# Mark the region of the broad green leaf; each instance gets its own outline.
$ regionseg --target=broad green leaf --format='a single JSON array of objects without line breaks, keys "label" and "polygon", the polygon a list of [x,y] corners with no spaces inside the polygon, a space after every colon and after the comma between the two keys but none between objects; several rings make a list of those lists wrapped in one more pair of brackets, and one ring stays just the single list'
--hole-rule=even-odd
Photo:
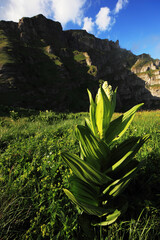
[{"label": "broad green leaf", "polygon": [[94,135],[97,136],[98,136],[97,133],[98,135],[97,129],[95,116],[96,110],[96,104],[93,100],[91,92],[87,89],[89,97],[90,103],[89,116],[90,114],[90,123],[91,129]]},{"label": "broad green leaf", "polygon": [[117,209],[111,214],[110,214],[107,216],[105,221],[95,224],[91,224],[94,226],[104,226],[109,225],[116,221],[117,219],[121,214],[121,212]]},{"label": "broad green leaf", "polygon": [[104,196],[106,193],[108,197],[109,196],[115,197],[121,193],[127,185],[135,173],[137,169],[138,168],[135,168],[133,169],[122,177],[121,179],[118,179],[109,185],[103,192]]},{"label": "broad green leaf", "polygon": [[108,209],[104,208],[91,205],[87,204],[84,204],[78,201],[75,197],[68,189],[64,189],[64,191],[65,193],[72,202],[77,205],[84,211],[88,214],[91,215],[95,215],[99,217],[100,217],[104,216],[108,214],[112,211],[114,210],[112,209]]},{"label": "broad green leaf", "polygon": [[96,206],[98,206],[99,202],[98,201],[98,197],[100,189],[101,188],[94,186],[96,185],[88,184],[80,179],[74,175],[75,176],[70,177],[69,181],[70,185],[70,190],[77,200],[78,201],[81,203],[86,204],[90,204]]},{"label": "broad green leaf", "polygon": [[89,184],[92,183],[97,185],[101,185],[110,182],[112,179],[108,177],[102,173],[95,169],[89,164],[82,160],[77,156],[74,154],[65,152],[61,154],[62,158],[67,164],[70,167],[74,174],[82,180]]},{"label": "broad green leaf", "polygon": [[122,123],[123,115],[120,116],[112,121],[110,123],[109,127],[106,132],[105,137],[105,142],[109,145],[111,145],[114,138],[116,139],[117,138],[118,140],[119,135],[117,134],[121,131],[120,128],[122,125]]},{"label": "broad green leaf", "polygon": [[111,160],[107,166],[104,171],[105,173],[113,171],[112,170],[112,166],[115,164],[126,155],[127,155],[130,150],[137,142],[140,138],[138,137],[134,137],[130,138],[124,141],[117,146],[114,147],[111,151]]},{"label": "broad green leaf", "polygon": [[87,126],[92,132],[92,126],[90,120],[87,118],[85,118],[85,126]]},{"label": "broad green leaf", "polygon": [[80,145],[81,151],[86,159],[87,162],[95,168],[99,170],[104,169],[107,164],[108,166],[108,162],[110,161],[110,150],[106,143],[105,143],[101,140],[96,138],[87,127],[79,125],[78,125],[75,132],[76,136],[80,143]]},{"label": "broad green leaf", "polygon": [[149,135],[147,135],[142,138],[138,137],[134,137],[127,140],[122,143],[117,147],[111,151],[111,153],[113,164],[110,168],[106,171],[104,172],[108,174],[110,171],[112,178],[114,174],[115,178],[120,170],[121,171],[132,159],[141,147],[149,137]]},{"label": "broad green leaf", "polygon": [[113,171],[113,172],[106,174],[108,175],[114,179],[121,178],[126,174],[132,170],[132,169],[136,169],[138,170],[140,168],[141,164],[138,160],[134,159],[131,159],[122,169],[118,170],[118,173],[117,171]]},{"label": "broad green leaf", "polygon": [[144,103],[142,103],[135,106],[118,118],[114,120],[111,122],[109,127],[105,135],[105,139],[106,143],[110,144],[115,141],[119,139],[126,131],[131,123],[134,117],[136,112],[143,104]]},{"label": "broad green leaf", "polygon": [[102,87],[100,87],[100,88],[97,95],[97,99],[96,116],[96,123],[98,130],[100,139],[103,139],[108,128],[110,122],[111,116],[111,104],[104,91]]}]

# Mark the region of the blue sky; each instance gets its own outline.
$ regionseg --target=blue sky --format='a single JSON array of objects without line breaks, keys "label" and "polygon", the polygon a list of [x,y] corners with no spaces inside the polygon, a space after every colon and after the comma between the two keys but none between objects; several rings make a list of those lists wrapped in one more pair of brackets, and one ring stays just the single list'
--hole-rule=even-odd
[{"label": "blue sky", "polygon": [[104,39],[106,38],[114,41],[119,40],[120,46],[132,51],[134,54],[138,55],[143,53],[147,53],[151,55],[151,57],[160,59],[160,0],[34,0],[30,1],[22,0],[0,0],[0,20],[10,20],[18,22],[21,17],[31,17],[40,13],[51,19],[61,22],[64,30],[71,29],[85,29],[90,33],[94,34],[96,37]]}]

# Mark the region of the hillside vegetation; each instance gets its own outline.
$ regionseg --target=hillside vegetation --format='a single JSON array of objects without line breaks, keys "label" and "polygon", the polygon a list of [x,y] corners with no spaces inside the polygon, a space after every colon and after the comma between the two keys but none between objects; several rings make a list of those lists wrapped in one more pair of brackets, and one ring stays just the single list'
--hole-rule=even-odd
[{"label": "hillside vegetation", "polygon": [[[84,124],[84,118],[89,114],[84,112],[78,113],[61,114],[51,111],[41,111],[27,110],[20,108],[13,108],[1,107],[0,118],[0,224],[0,238],[4,240],[9,239],[66,239],[78,240],[79,239],[94,239],[97,235],[98,228],[89,226],[89,218],[73,205],[63,192],[63,188],[68,188],[68,178],[71,173],[67,166],[63,163],[60,154],[64,149],[76,154],[79,152],[78,142],[75,140],[74,131],[76,124]],[[160,111],[138,112],[131,126],[122,140],[130,136],[140,136],[144,134],[150,134],[150,138],[136,155],[136,159],[142,163],[137,175],[131,183],[129,189],[125,191],[125,195],[129,202],[128,210],[117,222],[103,229],[103,236],[107,239],[113,240],[117,239],[124,240],[124,239],[135,240],[141,239],[154,240],[160,238],[159,226],[160,222],[160,204],[159,206],[160,192],[159,186],[160,182],[160,127],[159,123],[160,115]],[[119,115],[117,112],[114,117]]]}]

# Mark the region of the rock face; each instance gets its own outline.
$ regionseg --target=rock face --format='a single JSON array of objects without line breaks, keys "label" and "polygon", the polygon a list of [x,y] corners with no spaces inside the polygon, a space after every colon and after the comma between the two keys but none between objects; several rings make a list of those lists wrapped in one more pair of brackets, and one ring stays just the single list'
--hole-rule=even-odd
[{"label": "rock face", "polygon": [[144,54],[140,56],[140,57],[135,63],[130,70],[134,73],[139,77],[145,81],[145,85],[147,89],[151,92],[152,96],[159,97],[160,97],[160,60],[156,59],[156,60],[151,58],[149,55],[144,55]]},{"label": "rock face", "polygon": [[33,41],[35,41],[40,38],[41,39],[47,44],[59,49],[60,48],[66,47],[66,44],[63,31],[62,32],[62,27],[60,23],[59,22],[55,22],[51,20],[47,19],[42,15],[40,13],[40,15],[30,18],[23,18],[19,21],[18,26],[18,28],[21,40],[25,43],[30,43],[31,45]]},{"label": "rock face", "polygon": [[88,88],[95,94],[99,84],[99,80],[107,80],[114,88],[118,86],[117,101],[117,111],[122,111],[127,109],[137,103],[141,102],[145,102],[145,108],[160,108],[160,92],[159,88],[160,84],[160,60],[155,60],[145,53],[137,57],[129,51],[120,48],[119,41],[115,42],[106,39],[102,40],[97,38],[93,35],[88,33],[84,30],[73,30],[63,31],[60,23],[47,19],[42,14],[31,18],[22,18],[19,23],[0,21],[0,103],[10,105],[42,109],[52,109],[56,111],[86,111],[88,107],[88,98],[86,89]]}]

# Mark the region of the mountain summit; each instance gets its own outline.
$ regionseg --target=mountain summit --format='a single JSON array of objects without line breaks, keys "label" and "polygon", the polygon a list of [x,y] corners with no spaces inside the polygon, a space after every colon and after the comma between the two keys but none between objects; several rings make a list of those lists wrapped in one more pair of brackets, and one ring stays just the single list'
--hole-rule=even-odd
[{"label": "mountain summit", "polygon": [[149,55],[145,54],[137,56],[131,52],[119,47],[119,41],[114,42],[106,39],[99,39],[83,30],[73,30],[63,31],[60,23],[45,18],[42,14],[31,18],[22,18],[19,23],[3,21],[0,21],[0,104],[17,106],[40,109],[51,109],[55,111],[86,111],[88,107],[88,98],[86,89],[89,88],[94,94],[99,85],[99,81],[105,80],[114,87],[118,87],[117,96],[117,111],[122,111],[127,109],[137,103],[144,102],[146,108],[160,108],[160,60],[154,60]]}]

